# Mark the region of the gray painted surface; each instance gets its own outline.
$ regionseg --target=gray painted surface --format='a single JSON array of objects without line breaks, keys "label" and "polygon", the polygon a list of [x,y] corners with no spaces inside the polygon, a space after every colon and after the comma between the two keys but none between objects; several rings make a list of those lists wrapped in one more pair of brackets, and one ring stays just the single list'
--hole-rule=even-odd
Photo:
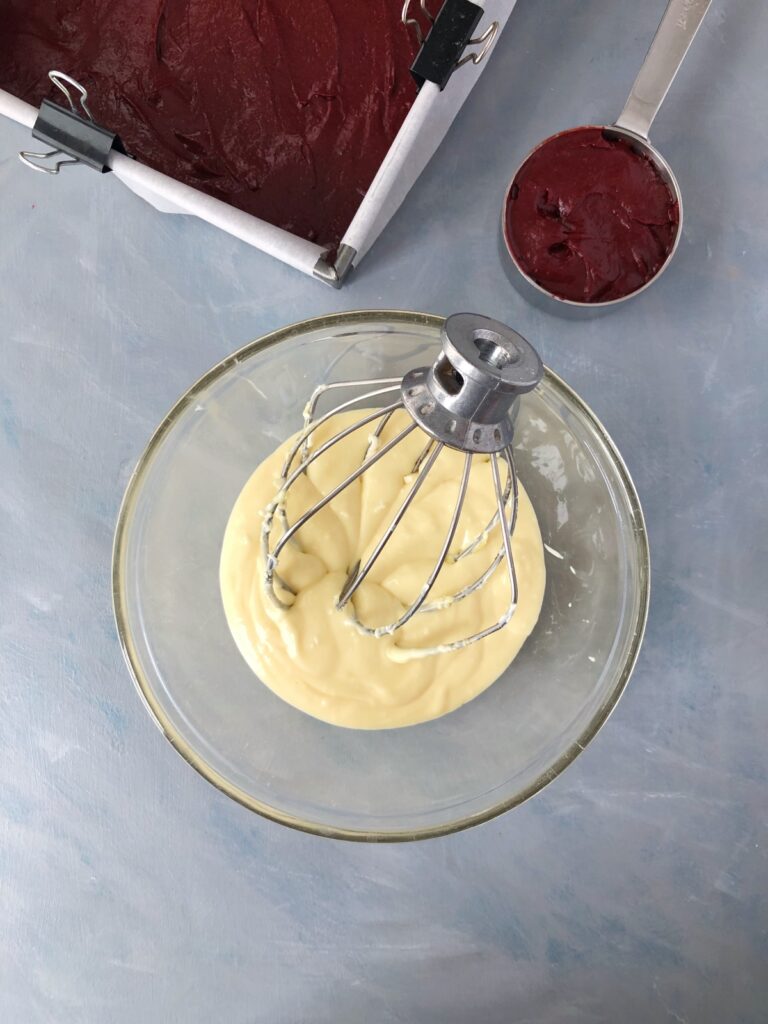
[{"label": "gray painted surface", "polygon": [[[609,120],[618,113],[663,8],[661,0],[521,0],[489,67],[439,154],[348,288],[335,294],[194,220],[159,216],[111,179],[80,170],[51,179],[26,171],[13,156],[28,136],[7,123],[0,124],[0,640],[0,1019],[11,1024],[375,1022],[559,1024],[563,1022],[759,1022],[768,1016],[766,877],[767,453],[768,140],[765,83],[768,11],[750,0],[716,0],[655,126],[654,139],[677,172],[687,202],[685,235],[673,267],[649,293],[598,321],[568,323],[527,306],[507,284],[497,252],[497,214],[507,175],[534,141],[572,123]],[[648,633],[636,674],[614,717],[587,752],[542,795],[503,818],[464,834],[412,846],[366,847],[314,839],[261,820],[220,795],[178,758],[143,711],[122,661],[110,612],[110,549],[117,508],[130,471],[156,423],[188,383],[234,347],[283,323],[330,310],[379,306],[481,310],[515,325],[595,408],[623,451],[645,504],[653,553],[654,585]]]}]

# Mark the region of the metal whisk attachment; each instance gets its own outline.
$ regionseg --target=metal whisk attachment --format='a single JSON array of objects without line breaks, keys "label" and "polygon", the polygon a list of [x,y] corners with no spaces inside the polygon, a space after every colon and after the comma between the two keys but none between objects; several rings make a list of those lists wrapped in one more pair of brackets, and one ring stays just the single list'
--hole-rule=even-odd
[{"label": "metal whisk attachment", "polygon": [[[461,649],[507,626],[517,607],[518,587],[511,540],[517,520],[518,488],[512,446],[515,418],[520,395],[537,387],[544,370],[538,354],[522,336],[505,325],[479,314],[459,313],[446,319],[441,334],[442,350],[432,366],[412,369],[401,378],[344,381],[321,385],[314,392],[305,411],[305,428],[290,449],[281,470],[281,488],[265,512],[262,531],[265,591],[280,608],[291,607],[276,591],[293,592],[277,571],[280,554],[288,544],[299,542],[298,535],[306,523],[420,426],[429,438],[413,467],[414,479],[405,497],[365,561],[352,564],[336,605],[346,609],[357,630],[374,638],[393,634],[418,613],[433,613],[463,599],[483,586],[505,560],[510,584],[510,602],[501,618],[490,626],[452,643],[418,651],[424,655]],[[394,533],[446,445],[466,454],[451,518],[438,557],[416,598],[395,621],[373,628],[359,621],[351,600]],[[288,491],[315,461],[331,453],[334,446],[354,432],[375,424],[360,465],[290,524],[286,512]],[[496,509],[484,530],[458,552],[450,553],[467,492],[473,456],[490,453]],[[431,601],[426,600],[447,560],[458,561],[476,550],[500,521],[501,545],[486,569],[472,582],[450,596]],[[318,427],[342,411],[397,393],[397,400],[365,414],[312,450],[311,439]],[[396,411],[405,409],[411,421],[388,442],[378,445],[383,430]],[[316,418],[317,403],[327,392],[348,390],[356,393],[326,413]],[[273,547],[272,535],[276,516],[284,531]]]}]

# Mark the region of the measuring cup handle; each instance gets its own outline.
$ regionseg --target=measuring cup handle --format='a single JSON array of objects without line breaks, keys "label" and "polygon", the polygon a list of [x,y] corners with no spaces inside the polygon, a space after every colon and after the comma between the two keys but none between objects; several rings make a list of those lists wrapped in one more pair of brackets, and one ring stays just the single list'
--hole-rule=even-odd
[{"label": "measuring cup handle", "polygon": [[616,125],[647,138],[652,123],[710,5],[711,0],[670,0],[643,64],[635,81],[623,111],[617,120]]}]

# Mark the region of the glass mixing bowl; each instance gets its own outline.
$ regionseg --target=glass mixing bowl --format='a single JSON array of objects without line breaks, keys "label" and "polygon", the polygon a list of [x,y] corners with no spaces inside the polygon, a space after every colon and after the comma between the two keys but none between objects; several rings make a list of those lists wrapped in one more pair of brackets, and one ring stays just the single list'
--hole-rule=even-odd
[{"label": "glass mixing bowl", "polygon": [[115,614],[125,656],[147,708],[167,738],[191,765],[228,795],[268,818],[321,835],[373,841],[414,839],[448,833],[488,819],[528,798],[557,776],[593,738],[617,702],[635,663],[646,619],[649,591],[649,555],[641,509],[628,472],[605,430],[575,393],[549,369],[537,391],[523,397],[514,437],[517,471],[536,508],[545,544],[548,579],[540,621],[516,660],[497,682],[476,699],[441,719],[408,728],[370,732],[349,730],[322,723],[289,706],[258,681],[239,654],[224,618],[218,583],[219,552],[230,509],[255,466],[302,423],[302,411],[312,389],[321,381],[399,375],[412,366],[431,364],[438,350],[442,318],[407,312],[351,312],[306,321],[258,339],[213,368],[180,399],[151,440],[129,484],[117,526],[113,572]]}]

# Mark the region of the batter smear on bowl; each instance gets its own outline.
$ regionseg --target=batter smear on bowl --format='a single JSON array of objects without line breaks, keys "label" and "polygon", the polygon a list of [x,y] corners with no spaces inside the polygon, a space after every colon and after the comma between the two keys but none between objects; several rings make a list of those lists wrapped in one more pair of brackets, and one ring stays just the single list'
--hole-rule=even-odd
[{"label": "batter smear on bowl", "polygon": [[57,69],[73,76],[89,90],[88,102],[96,120],[120,135],[129,152],[144,163],[229,204],[324,246],[339,243],[417,94],[408,69],[415,54],[415,41],[400,20],[400,4],[391,0],[131,0],[1,0],[0,87],[37,106],[46,95],[57,103],[63,100],[47,79],[48,70]]},{"label": "batter smear on bowl", "polygon": [[522,165],[509,190],[505,214],[505,235],[508,248],[523,272],[555,297],[585,303],[605,302],[625,297],[641,288],[659,272],[674,246],[679,224],[679,207],[671,191],[652,162],[626,140],[596,126],[566,131],[543,142]]},{"label": "batter smear on bowl", "polygon": [[[474,456],[465,500],[451,549],[430,596],[440,609],[419,614],[390,636],[374,637],[357,631],[349,610],[335,607],[351,564],[366,557],[414,481],[414,467],[428,437],[417,428],[319,513],[301,531],[299,544],[287,544],[280,561],[281,596],[291,603],[287,609],[276,607],[265,588],[262,531],[265,511],[281,487],[280,470],[296,438],[289,439],[257,468],[238,497],[226,528],[220,564],[220,584],[226,619],[240,652],[261,681],[290,704],[328,723],[365,730],[407,726],[441,716],[474,698],[494,682],[517,655],[539,618],[546,583],[543,544],[535,512],[521,485],[512,545],[519,589],[517,609],[506,627],[460,650],[425,655],[423,651],[448,644],[497,621],[508,607],[510,584],[502,563],[483,586],[460,601],[449,597],[483,573],[500,547],[500,524],[485,532],[495,508],[490,456]],[[466,455],[446,448],[395,533],[354,597],[354,614],[367,626],[376,627],[397,618],[417,595],[439,551],[453,507]],[[362,462],[370,443],[370,432],[358,429],[335,444],[333,458],[312,462],[287,494],[286,515],[290,524]],[[337,413],[312,433],[313,450],[360,418],[367,410]],[[376,443],[383,448],[411,419],[401,409],[390,417]],[[480,539],[465,557],[455,557]]]}]

